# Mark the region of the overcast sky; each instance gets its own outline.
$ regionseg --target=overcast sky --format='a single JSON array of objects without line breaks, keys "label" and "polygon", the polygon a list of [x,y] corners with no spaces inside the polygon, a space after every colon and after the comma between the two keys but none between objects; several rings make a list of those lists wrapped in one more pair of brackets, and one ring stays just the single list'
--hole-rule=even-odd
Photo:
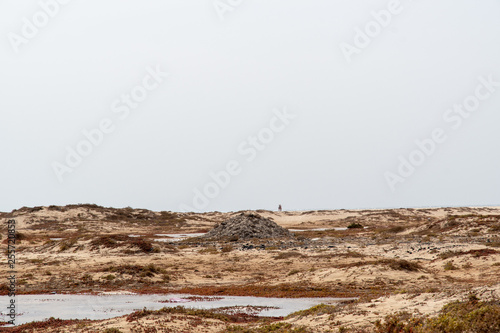
[{"label": "overcast sky", "polygon": [[276,209],[280,203],[287,210],[400,207],[500,205],[500,0],[383,0],[187,0],[71,0],[1,0],[0,11],[0,68],[1,212],[27,206],[91,203],[107,206],[179,211],[231,211],[247,209]]}]

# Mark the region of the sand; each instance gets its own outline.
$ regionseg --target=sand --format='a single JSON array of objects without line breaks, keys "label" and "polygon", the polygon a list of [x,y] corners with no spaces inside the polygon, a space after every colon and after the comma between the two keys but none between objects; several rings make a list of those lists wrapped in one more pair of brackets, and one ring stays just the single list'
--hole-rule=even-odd
[{"label": "sand", "polygon": [[[91,205],[27,208],[9,213],[1,213],[2,222],[15,217],[20,240],[17,247],[18,293],[103,293],[157,293],[180,292],[209,295],[217,294],[292,297],[359,297],[359,301],[340,307],[335,316],[315,315],[280,320],[295,327],[303,325],[315,332],[335,331],[342,327],[371,330],[375,321],[397,311],[405,311],[433,316],[447,303],[466,298],[472,290],[485,300],[500,296],[500,207],[484,207],[286,212],[256,211],[287,229],[309,230],[295,233],[296,240],[253,240],[217,242],[199,238],[170,242],[169,237],[156,234],[205,233],[219,223],[241,213],[176,213],[141,210],[104,208]],[[154,326],[159,332],[219,332],[234,324],[215,319],[168,313],[145,316],[135,321],[127,321],[125,316],[103,321],[69,324],[63,328],[46,328],[40,331],[92,332],[114,327],[124,332],[146,332]],[[6,281],[8,266],[2,265],[0,269],[1,278]],[[346,227],[357,222],[363,227],[344,230],[332,230]],[[252,327],[265,324],[250,322],[241,325]],[[6,285],[1,285],[2,293],[7,293]],[[49,238],[63,238],[53,242]],[[6,236],[5,223],[1,225]]]}]

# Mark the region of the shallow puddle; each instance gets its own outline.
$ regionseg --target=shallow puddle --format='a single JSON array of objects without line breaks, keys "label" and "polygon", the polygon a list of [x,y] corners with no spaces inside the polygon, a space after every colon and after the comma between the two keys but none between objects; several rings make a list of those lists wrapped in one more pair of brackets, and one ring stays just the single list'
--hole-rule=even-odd
[{"label": "shallow puddle", "polygon": [[297,232],[314,231],[325,231],[330,230],[343,231],[349,229],[346,227],[339,227],[335,228],[323,228],[305,229],[287,229],[291,232]]},{"label": "shallow puddle", "polygon": [[190,233],[186,234],[155,234],[155,236],[162,237],[167,237],[169,238],[158,239],[154,239],[155,242],[173,242],[183,240],[187,238],[194,237],[200,237],[206,234],[204,233],[194,233],[188,234]]},{"label": "shallow puddle", "polygon": [[[293,312],[306,309],[321,303],[332,304],[348,299],[336,298],[296,298],[292,299],[236,296],[210,297],[181,294],[155,295],[103,295],[99,296],[91,295],[20,295],[16,297],[16,325],[34,321],[40,321],[53,317],[63,319],[89,319],[93,320],[106,319],[129,314],[135,311],[144,309],[157,310],[164,307],[174,307],[180,305],[187,307],[206,309],[238,306],[271,307],[259,310],[256,315],[278,317],[285,316]],[[0,304],[8,304],[11,299],[7,296],[0,296]],[[3,310],[0,315],[1,322],[10,320],[6,315],[7,311]]]}]

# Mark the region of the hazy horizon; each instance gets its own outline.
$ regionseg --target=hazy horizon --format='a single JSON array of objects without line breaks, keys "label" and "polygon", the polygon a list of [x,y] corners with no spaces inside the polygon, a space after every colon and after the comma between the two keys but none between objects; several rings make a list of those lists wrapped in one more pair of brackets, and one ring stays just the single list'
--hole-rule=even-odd
[{"label": "hazy horizon", "polygon": [[0,211],[8,212],[22,207],[91,203],[108,207],[136,207],[159,211],[203,211],[276,210],[280,203],[284,210],[313,210],[483,206],[500,206],[500,155],[496,153],[500,134],[500,87],[499,2],[494,0],[390,1],[288,0],[254,2],[218,0],[184,2],[179,0],[111,1],[30,0],[21,2],[9,1],[0,3],[0,82],[2,119],[0,133],[3,161],[0,168],[3,194]]}]

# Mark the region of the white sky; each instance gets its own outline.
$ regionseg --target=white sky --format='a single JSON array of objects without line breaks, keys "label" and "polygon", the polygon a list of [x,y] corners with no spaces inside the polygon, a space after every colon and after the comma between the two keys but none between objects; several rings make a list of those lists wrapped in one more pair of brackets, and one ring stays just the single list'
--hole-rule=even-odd
[{"label": "white sky", "polygon": [[[45,23],[39,1],[0,0],[0,150],[1,212],[25,206],[78,203],[178,211],[188,206],[200,211],[255,209],[276,209],[279,203],[288,210],[476,205],[500,205],[500,184],[500,86],[494,88],[456,129],[442,117],[448,109],[474,95],[481,76],[500,83],[500,0],[401,0],[397,14],[392,14],[390,23],[348,62],[341,49],[342,42],[354,45],[356,27],[362,29],[375,22],[371,12],[385,10],[392,1],[348,0],[202,0],[74,0],[60,6]],[[85,138],[81,131],[94,129],[107,117],[115,126],[82,162],[59,181],[52,163],[65,163],[67,146],[75,149]],[[414,141],[429,138],[434,129],[441,128],[447,137],[405,180],[390,187],[385,177],[386,171],[397,175],[400,155],[407,158],[418,148]],[[148,71],[158,67],[170,75],[122,120],[112,109],[112,103],[141,84]],[[297,116],[251,161],[237,150],[247,139],[268,127],[276,108]],[[203,192],[213,173],[224,169],[230,160],[238,161],[241,173],[230,176],[230,182],[202,204],[193,203],[195,188]],[[24,38],[26,20],[33,23],[35,17],[44,25],[15,49],[12,35]],[[231,11],[218,12],[213,4],[233,3]]]}]

